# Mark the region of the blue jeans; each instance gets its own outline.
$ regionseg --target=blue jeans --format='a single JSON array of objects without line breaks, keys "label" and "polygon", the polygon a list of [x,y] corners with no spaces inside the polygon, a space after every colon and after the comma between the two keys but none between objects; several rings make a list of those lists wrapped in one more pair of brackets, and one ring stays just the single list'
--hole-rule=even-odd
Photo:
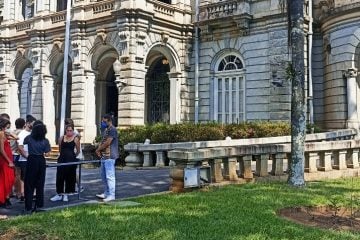
[{"label": "blue jeans", "polygon": [[106,197],[114,197],[115,199],[115,159],[101,159],[101,176],[105,189],[104,193]]}]

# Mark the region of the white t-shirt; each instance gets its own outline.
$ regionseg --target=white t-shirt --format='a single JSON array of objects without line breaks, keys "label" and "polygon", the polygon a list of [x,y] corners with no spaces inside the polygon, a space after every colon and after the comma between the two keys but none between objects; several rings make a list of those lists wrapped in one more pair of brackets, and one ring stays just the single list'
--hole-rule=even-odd
[{"label": "white t-shirt", "polygon": [[[28,131],[24,129],[24,130],[21,131],[18,136],[19,139],[17,140],[18,144],[18,146],[23,146],[24,150],[27,153],[28,152],[27,145],[24,145],[24,139],[32,133]],[[19,161],[27,161],[26,157],[25,159],[20,153],[20,156]]]}]

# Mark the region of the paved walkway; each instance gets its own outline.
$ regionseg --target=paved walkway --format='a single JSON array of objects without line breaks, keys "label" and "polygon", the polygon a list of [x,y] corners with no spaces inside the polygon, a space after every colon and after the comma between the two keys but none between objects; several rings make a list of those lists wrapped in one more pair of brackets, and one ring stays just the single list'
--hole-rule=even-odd
[{"label": "paved walkway", "polygon": [[[153,169],[151,170],[129,170],[125,171],[121,170],[116,170],[116,198],[121,199],[143,195],[160,192],[168,191],[170,182],[169,173],[169,169]],[[45,187],[45,209],[49,209],[74,205],[76,205],[90,201],[94,202],[99,200],[94,196],[98,193],[102,193],[103,191],[99,168],[91,169],[82,169],[82,183],[84,190],[80,195],[80,201],[77,194],[69,197],[69,202],[51,202],[49,199],[56,194],[55,189],[55,184],[56,168],[48,168],[47,171]],[[18,203],[16,199],[12,198],[11,200],[13,208],[9,209],[0,208],[0,214],[10,216],[16,216],[21,214],[24,207],[24,203]]]}]

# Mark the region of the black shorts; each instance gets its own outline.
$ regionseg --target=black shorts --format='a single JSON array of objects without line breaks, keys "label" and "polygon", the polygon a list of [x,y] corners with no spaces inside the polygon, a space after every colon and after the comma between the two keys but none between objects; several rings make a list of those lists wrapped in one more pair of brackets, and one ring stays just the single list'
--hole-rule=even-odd
[{"label": "black shorts", "polygon": [[24,180],[26,173],[26,168],[27,162],[25,161],[18,161],[16,167],[20,169],[20,177],[21,181],[25,181]]},{"label": "black shorts", "polygon": [[18,161],[20,157],[20,155],[13,155],[13,162],[16,167],[18,166]]}]

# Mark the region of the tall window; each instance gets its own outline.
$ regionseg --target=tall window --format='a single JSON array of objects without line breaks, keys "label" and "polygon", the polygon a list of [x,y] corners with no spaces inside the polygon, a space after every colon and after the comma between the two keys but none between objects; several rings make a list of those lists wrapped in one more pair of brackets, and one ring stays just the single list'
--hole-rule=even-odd
[{"label": "tall window", "polygon": [[22,15],[24,19],[25,20],[33,17],[34,15],[34,0],[21,0],[22,6]]},{"label": "tall window", "polygon": [[66,10],[67,6],[67,0],[57,0],[57,12],[61,11]]},{"label": "tall window", "polygon": [[245,102],[245,95],[244,91],[245,85],[244,75],[243,64],[240,58],[234,55],[228,55],[221,60],[217,67],[215,76],[214,81],[214,119],[219,122],[224,123],[236,123],[241,122],[245,120],[244,108]]}]

